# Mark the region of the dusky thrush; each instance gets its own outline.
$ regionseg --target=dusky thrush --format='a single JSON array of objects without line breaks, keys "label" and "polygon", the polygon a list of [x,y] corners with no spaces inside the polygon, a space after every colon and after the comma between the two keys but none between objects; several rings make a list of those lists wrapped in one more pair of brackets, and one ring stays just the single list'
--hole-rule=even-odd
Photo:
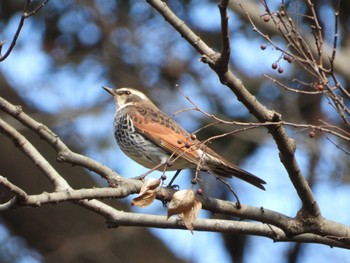
[{"label": "dusky thrush", "polygon": [[115,138],[122,151],[129,157],[143,166],[152,170],[165,170],[198,169],[202,171],[208,171],[215,175],[226,177],[230,177],[234,176],[264,190],[265,181],[231,163],[209,148],[207,144],[197,140],[195,135],[187,132],[177,123],[170,117],[164,113],[143,93],[135,89],[125,87],[117,89],[102,87],[115,98],[116,108],[113,126]]}]

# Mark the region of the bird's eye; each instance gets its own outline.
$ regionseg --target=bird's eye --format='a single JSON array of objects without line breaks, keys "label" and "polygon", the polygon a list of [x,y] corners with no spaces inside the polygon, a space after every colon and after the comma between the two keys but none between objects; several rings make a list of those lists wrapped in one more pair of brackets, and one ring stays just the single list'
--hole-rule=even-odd
[{"label": "bird's eye", "polygon": [[125,91],[126,96],[127,95],[130,95],[131,93],[131,92],[127,90],[128,91]]}]

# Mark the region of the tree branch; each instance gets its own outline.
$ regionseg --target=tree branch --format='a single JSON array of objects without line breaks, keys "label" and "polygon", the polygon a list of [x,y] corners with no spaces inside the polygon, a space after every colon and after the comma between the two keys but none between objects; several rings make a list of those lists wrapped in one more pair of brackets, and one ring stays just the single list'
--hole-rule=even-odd
[{"label": "tree branch", "polygon": [[25,5],[22,12],[22,15],[20,20],[16,31],[10,45],[8,49],[3,56],[1,53],[4,42],[0,42],[0,62],[4,61],[11,53],[15,46],[17,42],[17,40],[23,27],[25,19],[35,14],[48,3],[49,0],[45,0],[32,11],[28,13],[28,9],[31,1],[30,0],[26,0]]},{"label": "tree branch", "polygon": [[[202,55],[202,61],[210,66],[217,74],[221,82],[222,83],[230,88],[235,94],[238,100],[242,102],[253,115],[261,122],[281,122],[281,115],[272,110],[267,109],[266,107],[256,100],[255,96],[250,93],[239,79],[230,71],[222,72],[220,65],[218,62],[220,55],[214,55],[212,49],[210,48],[201,40],[199,46],[198,36],[182,21],[177,17],[163,1],[159,0],[147,0],[147,2],[155,8],[165,19],[167,21]],[[298,164],[295,158],[295,142],[287,136],[285,129],[279,125],[271,125],[266,127],[273,137],[276,143],[280,153],[280,159],[285,167],[303,205],[303,209],[308,212],[311,216],[317,217],[321,215],[321,213],[315,198],[310,188],[302,174]]]},{"label": "tree branch", "polygon": [[57,151],[58,155],[57,161],[62,162],[67,162],[76,165],[80,165],[90,170],[95,172],[100,175],[107,180],[110,186],[116,186],[121,177],[116,173],[112,170],[100,163],[92,159],[82,155],[73,152],[60,140],[58,136],[54,133],[46,126],[37,122],[21,110],[23,109],[19,106],[15,106],[10,103],[4,99],[0,97],[0,109],[19,121],[38,135],[47,142]]},{"label": "tree branch", "polygon": [[[293,124],[283,121],[279,114],[263,106],[244,86],[241,82],[228,68],[230,56],[230,48],[227,10],[228,0],[222,0],[219,5],[221,17],[222,35],[222,49],[221,54],[215,52],[209,47],[179,19],[172,12],[165,3],[159,0],[147,0],[151,5],[155,7],[202,56],[202,61],[210,66],[218,75],[221,82],[228,86],[260,122],[256,124],[242,124],[247,125],[265,126],[273,136],[280,151],[280,157],[303,203],[303,207],[295,218],[290,217],[271,210],[243,205],[238,207],[231,202],[200,195],[196,197],[202,202],[203,208],[214,213],[218,213],[245,219],[255,220],[264,223],[247,222],[213,219],[199,219],[195,221],[195,229],[199,231],[209,231],[233,233],[244,233],[267,237],[277,241],[311,242],[346,248],[350,248],[350,227],[322,218],[319,208],[309,187],[302,175],[294,156],[295,146],[293,140],[287,136],[283,125],[311,128],[316,127],[321,131],[325,131],[349,140],[344,131],[334,132],[318,126]],[[14,197],[5,203],[0,204],[0,212],[22,206],[36,207],[46,204],[69,201],[86,208],[105,217],[110,227],[125,226],[141,226],[176,229],[185,229],[182,221],[174,217],[168,219],[164,216],[149,215],[119,211],[112,207],[95,199],[114,198],[124,198],[140,191],[142,181],[124,178],[102,164],[85,156],[72,152],[48,127],[39,123],[23,112],[21,106],[15,106],[0,97],[0,109],[11,116],[36,133],[54,148],[58,154],[58,161],[67,162],[89,169],[101,175],[113,188],[72,189],[66,181],[47,161],[26,138],[6,122],[0,118],[0,131],[10,138],[20,150],[26,154],[49,179],[55,188],[54,192],[35,195],[28,195],[25,190],[10,182],[7,178],[0,176],[0,184],[13,193]],[[157,199],[169,201],[174,193],[175,189],[163,188],[158,192]],[[47,0],[30,13],[22,12],[28,17],[34,14],[48,2]],[[23,24],[24,18],[13,41],[12,51]],[[26,10],[30,2],[27,0]],[[238,125],[238,122],[230,122]]]},{"label": "tree branch", "polygon": [[228,23],[229,18],[227,13],[227,9],[229,0],[222,0],[218,6],[220,11],[221,20],[222,38],[222,45],[221,58],[220,58],[222,66],[222,71],[225,72],[228,70],[229,63],[230,59],[230,36],[229,32]]},{"label": "tree branch", "polygon": [[12,127],[0,118],[0,132],[4,133],[8,137],[13,141],[16,146],[27,156],[28,156],[31,161],[45,174],[54,186],[56,190],[64,190],[69,188],[69,186],[65,180],[61,177],[59,175],[57,172],[50,164],[36,149],[29,141],[27,141],[25,137],[18,132]]},{"label": "tree branch", "polygon": [[[240,209],[230,202],[207,197],[199,196],[205,208],[213,212],[230,215],[238,217],[242,216],[257,220],[268,224],[261,224],[228,220],[208,219],[199,219],[195,221],[195,229],[199,231],[207,231],[233,233],[243,233],[267,237],[277,241],[284,241],[307,242],[325,244],[339,247],[350,248],[350,244],[342,242],[350,238],[348,227],[326,220],[323,221],[323,234],[328,234],[324,236],[307,232],[313,228],[308,229],[296,220],[275,212],[261,208],[260,209],[243,205]],[[105,217],[109,227],[126,226],[141,226],[176,229],[186,229],[181,221],[173,217],[168,219],[164,216],[160,216],[130,213],[119,211],[99,201],[89,199],[96,198],[122,198],[127,196],[124,189],[106,188],[82,189],[77,190],[69,189],[52,193],[44,193],[37,195],[28,195],[21,189],[11,183],[5,178],[0,175],[0,183],[16,194],[16,197],[22,196],[16,200],[12,198],[8,203],[0,205],[0,212],[17,206],[29,206],[36,207],[47,204],[52,204],[65,201],[75,201],[79,205],[89,209]],[[162,191],[170,190],[171,193],[174,189],[163,189]],[[298,228],[300,232],[294,232]],[[164,197],[165,193],[159,194]]]}]

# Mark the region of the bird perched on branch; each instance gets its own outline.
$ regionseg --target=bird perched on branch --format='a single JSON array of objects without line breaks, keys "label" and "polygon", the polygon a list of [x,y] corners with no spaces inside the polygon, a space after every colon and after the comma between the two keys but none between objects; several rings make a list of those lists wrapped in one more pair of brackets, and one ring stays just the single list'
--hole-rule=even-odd
[{"label": "bird perched on branch", "polygon": [[243,180],[261,189],[265,190],[264,185],[265,181],[240,168],[226,160],[207,146],[207,144],[197,140],[196,136],[187,132],[177,123],[170,117],[164,113],[143,93],[135,89],[125,87],[117,89],[102,87],[113,96],[116,103],[116,108],[113,126],[115,138],[122,151],[129,157],[138,163],[152,170],[168,170],[197,169],[203,171],[208,171],[213,174],[218,176],[229,177],[233,176]]}]

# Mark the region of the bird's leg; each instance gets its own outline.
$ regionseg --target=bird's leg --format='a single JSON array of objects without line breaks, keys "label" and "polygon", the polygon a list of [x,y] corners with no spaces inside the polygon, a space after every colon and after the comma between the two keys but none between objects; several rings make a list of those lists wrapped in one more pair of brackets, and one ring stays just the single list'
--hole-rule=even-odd
[{"label": "bird's leg", "polygon": [[160,163],[151,169],[144,173],[139,176],[133,178],[133,179],[142,180],[148,175],[154,171],[156,170],[163,165],[165,164],[162,162]]},{"label": "bird's leg", "polygon": [[175,180],[179,174],[182,170],[183,169],[178,169],[180,170],[177,170],[175,174],[172,178],[167,187],[175,187],[172,185]]}]

